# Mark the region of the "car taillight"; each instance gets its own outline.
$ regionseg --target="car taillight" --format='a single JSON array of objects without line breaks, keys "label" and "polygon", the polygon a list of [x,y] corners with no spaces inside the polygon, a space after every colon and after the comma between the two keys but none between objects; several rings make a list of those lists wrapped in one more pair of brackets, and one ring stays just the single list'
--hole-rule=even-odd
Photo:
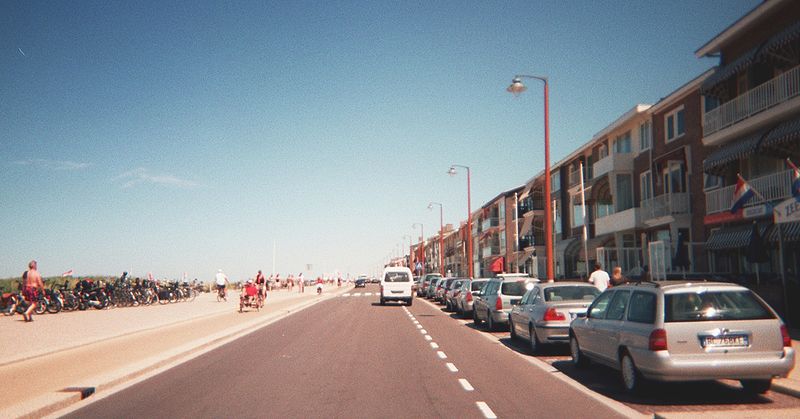
[{"label": "car taillight", "polygon": [[649,350],[654,351],[668,350],[667,343],[667,337],[665,329],[656,329],[651,332],[649,339]]},{"label": "car taillight", "polygon": [[565,315],[563,313],[559,313],[555,308],[552,307],[547,310],[546,311],[543,318],[544,321],[565,321],[566,319]]},{"label": "car taillight", "polygon": [[496,300],[496,310],[503,310],[503,305],[502,298],[498,296]]},{"label": "car taillight", "polygon": [[792,340],[790,336],[787,328],[785,325],[781,325],[780,328],[783,341],[783,346],[786,347],[791,347],[792,345]]},{"label": "car taillight", "polygon": [[466,295],[466,302],[468,302],[469,303],[473,301],[473,297],[470,291]]}]

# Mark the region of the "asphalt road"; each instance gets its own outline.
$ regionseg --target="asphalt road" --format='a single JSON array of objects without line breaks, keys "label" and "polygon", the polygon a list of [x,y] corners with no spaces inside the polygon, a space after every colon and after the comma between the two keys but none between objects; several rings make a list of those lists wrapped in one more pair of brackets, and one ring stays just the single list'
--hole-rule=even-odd
[{"label": "asphalt road", "polygon": [[585,390],[556,378],[554,374],[532,364],[498,342],[454,320],[440,310],[419,300],[407,309],[400,305],[379,306],[375,294],[377,287],[370,287],[313,306],[161,374],[141,382],[70,413],[69,417],[459,417],[467,418],[536,416],[541,417],[621,417],[620,413]]}]

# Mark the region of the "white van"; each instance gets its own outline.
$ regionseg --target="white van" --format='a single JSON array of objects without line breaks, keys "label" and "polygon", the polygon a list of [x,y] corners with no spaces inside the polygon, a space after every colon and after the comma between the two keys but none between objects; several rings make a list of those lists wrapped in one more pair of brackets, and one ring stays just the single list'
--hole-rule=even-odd
[{"label": "white van", "polygon": [[386,267],[380,282],[380,304],[383,305],[388,301],[405,301],[410,307],[413,302],[412,286],[413,284],[413,275],[411,271],[408,267]]}]

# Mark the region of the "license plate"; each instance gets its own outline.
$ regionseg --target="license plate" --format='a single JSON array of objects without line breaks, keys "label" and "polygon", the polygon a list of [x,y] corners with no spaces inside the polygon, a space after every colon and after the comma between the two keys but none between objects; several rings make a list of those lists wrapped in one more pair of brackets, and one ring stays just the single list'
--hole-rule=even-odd
[{"label": "license plate", "polygon": [[400,290],[392,290],[391,293],[398,294],[402,293],[404,291]]},{"label": "license plate", "polygon": [[703,347],[730,347],[749,346],[749,338],[745,335],[729,335],[727,336],[723,336],[715,337],[711,336],[703,338]]}]

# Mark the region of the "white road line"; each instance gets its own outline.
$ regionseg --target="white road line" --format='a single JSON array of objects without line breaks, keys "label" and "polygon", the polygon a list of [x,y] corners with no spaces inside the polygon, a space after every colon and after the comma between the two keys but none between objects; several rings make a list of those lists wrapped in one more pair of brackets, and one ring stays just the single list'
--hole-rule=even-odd
[{"label": "white road line", "polygon": [[419,325],[420,323],[418,321],[414,320],[413,322],[415,325]]},{"label": "white road line", "polygon": [[422,329],[423,327],[423,326],[418,324],[415,326],[419,329]]},{"label": "white road line", "polygon": [[467,391],[474,391],[474,389],[470,383],[465,379],[461,378],[463,379],[459,379],[459,382],[466,392]]},{"label": "white road line", "polygon": [[438,355],[440,359],[446,359],[447,357],[447,355],[442,351],[437,351],[437,355]]},{"label": "white road line", "polygon": [[432,341],[433,338],[429,335],[425,335],[424,338],[428,341]]},{"label": "white road line", "polygon": [[370,296],[373,294],[371,293],[365,293],[362,295],[366,296]]},{"label": "white road line", "polygon": [[354,293],[353,295],[354,297],[358,297],[361,296],[361,293]]},{"label": "white road line", "polygon": [[458,370],[453,363],[447,363],[446,365],[448,369],[452,372],[458,372]]},{"label": "white road line", "polygon": [[428,334],[426,333],[428,332],[424,329],[421,329],[420,332],[424,335]]},{"label": "white road line", "polygon": [[434,342],[430,342],[430,346],[434,349],[438,349],[439,347],[439,345],[438,344]]},{"label": "white road line", "polygon": [[346,293],[341,296],[343,297],[348,297],[352,294],[348,293]]},{"label": "white road line", "polygon": [[476,404],[480,411],[481,411],[485,418],[490,419],[496,419],[497,417],[495,414],[485,402],[479,401]]}]

